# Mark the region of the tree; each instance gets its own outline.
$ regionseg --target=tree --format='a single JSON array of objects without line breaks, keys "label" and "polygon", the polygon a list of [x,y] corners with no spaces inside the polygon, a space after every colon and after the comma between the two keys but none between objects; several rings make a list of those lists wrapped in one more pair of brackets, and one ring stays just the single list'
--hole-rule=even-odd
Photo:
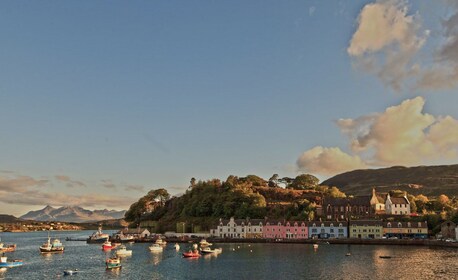
[{"label": "tree", "polygon": [[301,174],[296,177],[291,184],[290,187],[294,189],[312,189],[318,185],[319,181],[319,179],[312,175],[308,174]]},{"label": "tree", "polygon": [[415,200],[415,196],[411,195],[407,195],[407,198],[410,204],[410,209],[411,213],[416,213],[418,211],[417,206]]},{"label": "tree", "polygon": [[329,194],[331,197],[340,198],[344,198],[346,197],[345,193],[341,192],[338,188],[334,186],[335,187],[333,187],[329,190]]},{"label": "tree", "polygon": [[191,188],[195,187],[196,183],[196,180],[193,176],[190,181],[190,188]]},{"label": "tree", "polygon": [[166,189],[162,188],[161,189],[151,190],[147,195],[148,198],[160,203],[160,206],[164,206],[166,201],[170,199],[170,195]]}]

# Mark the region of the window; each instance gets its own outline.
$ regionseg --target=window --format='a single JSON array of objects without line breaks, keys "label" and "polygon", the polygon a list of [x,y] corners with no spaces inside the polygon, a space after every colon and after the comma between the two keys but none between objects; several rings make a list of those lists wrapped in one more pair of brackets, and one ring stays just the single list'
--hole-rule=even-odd
[{"label": "window", "polygon": [[400,227],[401,229],[402,225],[399,221],[398,226],[399,229]]},{"label": "window", "polygon": [[391,228],[391,223],[387,223],[387,227],[390,228]]},{"label": "window", "polygon": [[330,230],[330,233],[334,233],[334,229],[332,227]]},{"label": "window", "polygon": [[312,231],[312,233],[316,233],[317,231],[317,229],[313,228]]},{"label": "window", "polygon": [[339,223],[339,227],[342,227],[343,226],[342,223]]},{"label": "window", "polygon": [[339,235],[341,235],[339,234],[344,232],[344,229],[338,229]]},{"label": "window", "polygon": [[330,227],[334,227],[333,222],[332,224],[331,222]]}]

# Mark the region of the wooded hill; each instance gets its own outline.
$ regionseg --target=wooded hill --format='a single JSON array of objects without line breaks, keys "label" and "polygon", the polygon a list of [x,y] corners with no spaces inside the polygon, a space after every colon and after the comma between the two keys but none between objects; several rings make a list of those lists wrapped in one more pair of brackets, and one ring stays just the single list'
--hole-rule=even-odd
[{"label": "wooded hill", "polygon": [[342,173],[322,182],[322,185],[335,186],[348,195],[370,195],[373,187],[377,187],[377,191],[384,192],[395,189],[402,190],[415,195],[422,194],[429,196],[438,196],[441,194],[445,194],[449,196],[458,196],[458,165],[444,165],[442,166],[428,166],[408,167],[396,166],[388,168],[376,169],[358,170]]},{"label": "wooded hill", "polygon": [[[191,180],[191,185],[184,195],[170,198],[165,189],[153,190],[133,204],[126,213],[125,220],[135,223],[142,220],[153,220],[159,222],[160,231],[176,231],[176,222],[185,222],[189,225],[199,225],[202,230],[209,230],[221,218],[263,218],[268,217],[272,219],[309,220],[313,219],[315,206],[324,194],[336,196],[345,196],[338,189],[318,186],[318,179],[312,175],[305,174],[292,178],[278,178],[278,174],[271,177],[268,181],[254,175],[244,177],[230,176],[224,181],[217,179],[202,181]],[[278,184],[282,184],[286,188],[280,188]]]}]

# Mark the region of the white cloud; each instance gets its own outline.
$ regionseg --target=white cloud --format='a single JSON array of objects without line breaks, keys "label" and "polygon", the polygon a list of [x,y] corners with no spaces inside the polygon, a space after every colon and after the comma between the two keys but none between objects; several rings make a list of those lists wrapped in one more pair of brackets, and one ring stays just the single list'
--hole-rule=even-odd
[{"label": "white cloud", "polygon": [[338,148],[324,148],[320,146],[317,146],[305,152],[299,157],[297,161],[297,165],[300,171],[308,172],[323,175],[332,175],[343,172],[366,167],[365,163],[357,156],[352,156],[343,152]]},{"label": "white cloud", "polygon": [[407,79],[417,74],[419,66],[413,63],[413,58],[423,45],[428,37],[429,32],[427,31],[420,33],[421,22],[418,14],[412,15],[408,15],[408,7],[406,1],[399,1],[387,0],[368,4],[364,6],[358,18],[358,25],[357,29],[353,35],[347,51],[350,56],[356,59],[357,65],[375,74],[386,84],[398,91],[402,89],[402,83]]},{"label": "white cloud", "polygon": [[340,172],[367,166],[374,167],[398,165],[407,165],[407,166],[458,159],[458,121],[450,116],[435,116],[423,112],[425,101],[421,96],[413,99],[407,99],[398,105],[387,108],[384,112],[360,117],[355,119],[340,119],[337,123],[343,134],[347,135],[352,153],[347,155],[338,148],[330,148],[316,147],[303,153],[296,162],[300,170],[325,175],[332,175]]}]

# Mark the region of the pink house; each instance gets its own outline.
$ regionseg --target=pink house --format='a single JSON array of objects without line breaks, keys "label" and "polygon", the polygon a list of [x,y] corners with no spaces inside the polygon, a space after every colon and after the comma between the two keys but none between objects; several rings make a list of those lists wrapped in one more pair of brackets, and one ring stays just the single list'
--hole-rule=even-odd
[{"label": "pink house", "polygon": [[267,221],[263,228],[263,238],[269,238],[276,239],[274,238],[289,239],[304,239],[308,238],[308,227],[306,222],[298,221]]}]

